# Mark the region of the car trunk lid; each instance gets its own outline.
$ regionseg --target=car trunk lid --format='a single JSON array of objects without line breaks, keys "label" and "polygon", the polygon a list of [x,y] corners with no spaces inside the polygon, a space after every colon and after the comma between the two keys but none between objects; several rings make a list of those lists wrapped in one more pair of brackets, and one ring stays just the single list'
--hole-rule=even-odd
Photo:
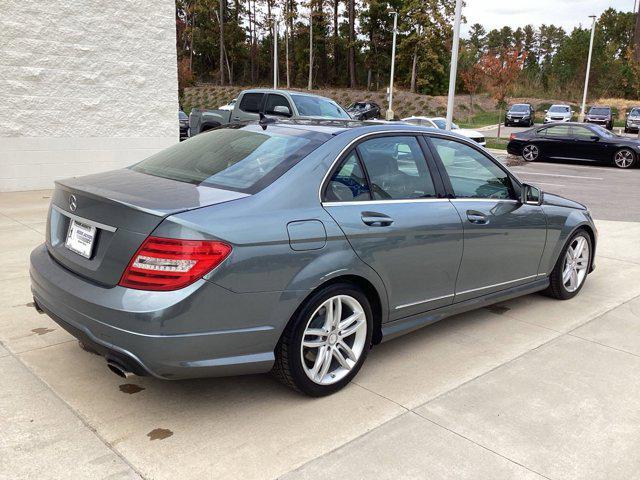
[{"label": "car trunk lid", "polygon": [[[47,231],[47,246],[50,253],[58,262],[70,270],[93,281],[108,286],[116,285],[132,256],[146,238],[168,215],[247,197],[244,193],[181,182],[141,173],[128,169],[122,169],[104,173],[58,181],[52,198]],[[86,258],[64,246],[71,221],[79,222],[89,228],[94,227],[95,231],[90,256]]]}]

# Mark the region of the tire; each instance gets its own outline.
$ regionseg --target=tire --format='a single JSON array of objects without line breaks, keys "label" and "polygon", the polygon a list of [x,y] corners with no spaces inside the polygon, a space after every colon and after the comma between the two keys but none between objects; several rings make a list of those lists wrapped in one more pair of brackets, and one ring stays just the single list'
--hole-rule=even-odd
[{"label": "tire", "polygon": [[[545,293],[554,298],[561,300],[567,300],[576,296],[583,287],[590,269],[593,249],[591,239],[588,233],[584,229],[580,229],[574,233],[564,247],[549,277],[550,284]],[[567,252],[571,249],[575,250],[578,244],[584,245],[587,250],[581,250],[582,254],[577,257]],[[576,276],[570,275],[567,280],[566,272],[576,270]],[[574,261],[575,268],[566,262]]]},{"label": "tire", "polygon": [[[367,297],[362,290],[349,283],[336,283],[321,289],[308,298],[292,317],[279,340],[275,353],[275,361],[272,373],[278,380],[297,391],[313,397],[320,397],[337,392],[349,383],[356,375],[366,359],[371,343],[373,324],[373,314]],[[327,310],[336,312],[337,301],[341,303],[342,323],[346,322],[348,318],[354,318],[353,322],[345,324],[341,330],[335,327],[337,321],[328,322],[326,316]],[[339,333],[355,330],[342,338]],[[319,361],[319,355],[324,355],[325,361]],[[319,335],[309,332],[323,332]],[[303,347],[304,338],[307,345]]]},{"label": "tire", "polygon": [[508,127],[509,125],[509,123],[505,121],[504,124],[505,127]]},{"label": "tire", "polygon": [[614,153],[613,162],[616,167],[624,169],[632,168],[637,162],[637,157],[634,151],[629,148],[621,148]]},{"label": "tire", "polygon": [[630,133],[630,131],[626,126],[624,129],[624,133]]},{"label": "tire", "polygon": [[537,145],[533,144],[528,144],[523,147],[522,152],[522,159],[528,162],[532,162],[540,159],[540,149]]}]

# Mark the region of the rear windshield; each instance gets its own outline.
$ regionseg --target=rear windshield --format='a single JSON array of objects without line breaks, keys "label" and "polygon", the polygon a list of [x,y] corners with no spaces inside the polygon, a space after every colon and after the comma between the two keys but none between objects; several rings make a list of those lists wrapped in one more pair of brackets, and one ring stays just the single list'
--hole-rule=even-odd
[{"label": "rear windshield", "polygon": [[610,113],[610,109],[608,108],[591,108],[589,112],[590,115],[609,115]]},{"label": "rear windshield", "polygon": [[349,119],[350,117],[338,104],[331,100],[325,98],[303,95],[296,95],[294,93],[291,97],[296,106],[300,116],[318,117],[329,118]]},{"label": "rear windshield", "polygon": [[568,106],[560,106],[554,105],[549,108],[549,112],[554,113],[566,113],[570,112],[570,107]]},{"label": "rear windshield", "polygon": [[245,126],[237,125],[206,132],[164,150],[131,167],[134,171],[183,182],[209,186],[248,193],[254,193],[266,187],[299,161],[324,142],[329,136],[307,131],[270,125],[265,131],[258,124]]},{"label": "rear windshield", "polygon": [[520,104],[515,104],[517,105],[513,105],[510,109],[510,111],[515,112],[527,112],[529,109],[528,105]]}]

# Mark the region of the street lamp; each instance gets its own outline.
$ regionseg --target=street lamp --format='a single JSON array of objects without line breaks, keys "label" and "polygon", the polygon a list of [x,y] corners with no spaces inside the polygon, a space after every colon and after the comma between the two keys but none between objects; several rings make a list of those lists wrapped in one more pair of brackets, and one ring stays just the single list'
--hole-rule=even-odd
[{"label": "street lamp", "polygon": [[596,15],[592,15],[588,17],[592,19],[592,25],[590,41],[588,56],[588,60],[587,64],[583,97],[579,119],[580,123],[584,120],[586,101],[588,89],[589,78],[592,53],[596,21]]},{"label": "street lamp", "polygon": [[462,0],[456,0],[455,14],[453,34],[450,75],[446,119],[446,130],[451,130],[454,104],[456,77],[457,75],[457,69],[459,46],[460,27],[461,19]]},{"label": "street lamp", "polygon": [[393,107],[393,86],[394,78],[395,60],[396,44],[397,26],[398,12],[393,11],[389,13],[394,14],[393,31],[392,51],[391,66],[390,80],[389,93],[389,103],[386,115],[386,120],[393,120],[394,116]]}]

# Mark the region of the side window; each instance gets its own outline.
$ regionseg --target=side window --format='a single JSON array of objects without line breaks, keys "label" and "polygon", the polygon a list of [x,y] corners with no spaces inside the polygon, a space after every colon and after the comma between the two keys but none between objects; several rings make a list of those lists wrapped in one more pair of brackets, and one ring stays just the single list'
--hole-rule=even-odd
[{"label": "side window", "polygon": [[579,139],[584,140],[591,140],[592,135],[593,136],[597,134],[587,127],[581,126],[573,126],[572,129],[573,136]]},{"label": "side window", "polygon": [[456,141],[439,138],[431,138],[433,143],[449,177],[456,198],[480,198],[515,199],[512,183],[508,174],[483,154],[471,147]]},{"label": "side window", "polygon": [[546,129],[546,137],[552,138],[557,137],[570,137],[570,125],[558,125],[556,126],[550,127]]},{"label": "side window", "polygon": [[325,200],[328,201],[344,202],[348,201],[371,200],[369,189],[365,176],[355,151],[352,151],[333,175],[325,191]]},{"label": "side window", "polygon": [[290,105],[288,101],[284,96],[276,94],[269,94],[265,106],[265,114],[277,115],[286,116],[290,116],[292,113]]},{"label": "side window", "polygon": [[245,93],[242,97],[239,108],[244,112],[253,113],[259,113],[261,104],[264,94],[262,93]]},{"label": "side window", "polygon": [[436,191],[422,151],[416,137],[410,136],[398,136],[396,137],[382,137],[364,141],[357,147],[371,183],[372,194],[374,199],[410,199],[436,197]]}]

